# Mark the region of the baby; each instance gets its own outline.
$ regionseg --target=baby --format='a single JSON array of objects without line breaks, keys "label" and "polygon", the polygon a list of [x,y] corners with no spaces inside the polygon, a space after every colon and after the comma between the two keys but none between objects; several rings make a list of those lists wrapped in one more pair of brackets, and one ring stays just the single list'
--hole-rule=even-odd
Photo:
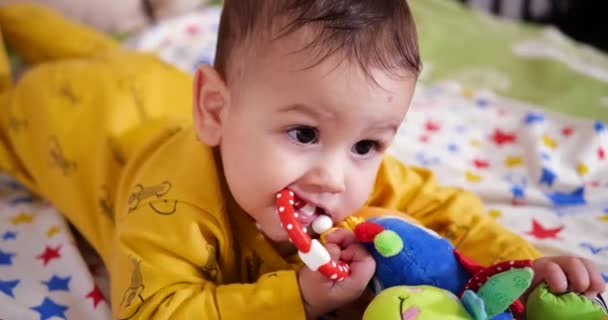
[{"label": "baby", "polygon": [[[149,56],[113,49],[92,59],[63,60],[33,67],[16,86],[0,95],[0,167],[57,206],[98,251],[110,269],[113,315],[120,319],[314,319],[356,301],[365,290],[375,270],[374,260],[348,231],[340,229],[328,235],[326,247],[333,258],[348,262],[352,274],[343,282],[334,282],[302,265],[275,211],[276,193],[287,188],[306,206],[298,211],[300,224],[307,227],[320,215],[328,215],[335,225],[367,204],[403,211],[451,240],[462,253],[486,265],[499,260],[534,258],[535,282],[546,281],[554,292],[569,290],[593,295],[604,290],[604,282],[592,262],[574,257],[541,257],[532,246],[485,216],[478,198],[459,189],[438,187],[429,171],[407,167],[385,154],[409,107],[420,66],[414,23],[405,0],[227,0],[222,14],[215,67],[201,65],[194,77],[193,109],[188,110],[190,78]],[[17,8],[0,8],[1,28],[11,28],[1,20]],[[33,56],[55,44],[46,42],[31,52]]]}]

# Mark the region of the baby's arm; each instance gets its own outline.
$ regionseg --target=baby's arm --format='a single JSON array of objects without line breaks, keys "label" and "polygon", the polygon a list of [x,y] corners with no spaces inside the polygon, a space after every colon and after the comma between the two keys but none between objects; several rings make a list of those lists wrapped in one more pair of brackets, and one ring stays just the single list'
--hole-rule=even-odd
[{"label": "baby's arm", "polygon": [[226,247],[228,235],[221,228],[214,217],[199,209],[183,202],[176,203],[176,211],[170,215],[163,215],[152,209],[169,205],[164,200],[141,206],[117,220],[117,239],[115,243],[115,258],[111,265],[113,312],[116,319],[303,319],[305,314],[295,271],[281,271],[262,275],[257,282],[250,284],[239,283],[240,274],[238,256]]},{"label": "baby's arm", "polygon": [[476,195],[458,188],[439,186],[431,172],[424,169],[407,167],[394,157],[386,156],[380,168],[374,189],[368,203],[370,205],[399,210],[413,217],[425,226],[448,238],[465,255],[484,265],[488,265],[498,261],[513,259],[534,259],[540,257],[538,251],[524,239],[501,226],[485,213],[481,201]]}]

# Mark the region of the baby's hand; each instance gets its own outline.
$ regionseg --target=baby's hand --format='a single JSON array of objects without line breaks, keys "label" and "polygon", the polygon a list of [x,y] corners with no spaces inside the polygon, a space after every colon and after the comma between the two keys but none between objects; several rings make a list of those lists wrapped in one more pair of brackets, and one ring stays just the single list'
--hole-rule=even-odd
[{"label": "baby's hand", "polygon": [[340,259],[348,263],[350,267],[350,275],[344,280],[340,282],[335,282],[328,279],[318,272],[315,272],[306,267],[302,268],[299,273],[298,277],[301,294],[304,301],[308,319],[315,319],[324,314],[347,304],[359,298],[366,288],[375,271],[375,262],[373,258],[361,244],[357,243],[353,233],[345,229],[338,229],[325,237],[327,242],[325,246],[334,261]]},{"label": "baby's hand", "polygon": [[544,281],[548,284],[550,291],[556,294],[564,293],[566,291],[571,291],[591,297],[603,292],[605,289],[605,283],[600,273],[595,265],[589,260],[572,256],[559,256],[555,257],[546,257],[538,259],[534,262],[532,267],[535,273],[534,278],[532,282],[531,289],[535,288],[540,282]]}]

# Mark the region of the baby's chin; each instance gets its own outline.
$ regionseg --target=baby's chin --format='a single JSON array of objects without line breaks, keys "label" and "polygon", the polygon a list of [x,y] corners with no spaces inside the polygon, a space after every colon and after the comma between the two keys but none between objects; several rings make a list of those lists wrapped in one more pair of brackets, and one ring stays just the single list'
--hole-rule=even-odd
[{"label": "baby's chin", "polygon": [[260,231],[265,235],[265,237],[274,242],[280,243],[281,242],[288,242],[289,238],[286,232],[281,227],[271,228],[266,228],[263,226],[259,226]]}]

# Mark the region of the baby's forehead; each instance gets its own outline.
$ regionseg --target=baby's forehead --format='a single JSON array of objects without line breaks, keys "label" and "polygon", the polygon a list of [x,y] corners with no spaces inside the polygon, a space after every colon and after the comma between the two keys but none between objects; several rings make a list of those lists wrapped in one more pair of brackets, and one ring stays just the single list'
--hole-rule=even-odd
[{"label": "baby's forehead", "polygon": [[[406,90],[417,80],[417,73],[408,69],[397,72],[380,67],[363,65],[358,61],[342,52],[334,52],[330,54],[310,45],[315,33],[309,27],[276,39],[262,38],[243,45],[240,49],[235,51],[229,70],[234,75],[233,79],[241,79],[246,78],[252,81],[257,81],[262,74],[272,74],[271,77],[283,77],[290,78],[303,76],[312,82],[328,80],[334,82],[351,83],[352,90],[362,91],[360,90],[370,91],[379,89],[385,93],[387,102],[391,102],[394,97],[391,93]],[[353,80],[364,77],[365,81],[359,81],[355,84]],[[310,86],[309,90],[314,90],[315,86]],[[396,88],[394,83],[398,83]]]}]

